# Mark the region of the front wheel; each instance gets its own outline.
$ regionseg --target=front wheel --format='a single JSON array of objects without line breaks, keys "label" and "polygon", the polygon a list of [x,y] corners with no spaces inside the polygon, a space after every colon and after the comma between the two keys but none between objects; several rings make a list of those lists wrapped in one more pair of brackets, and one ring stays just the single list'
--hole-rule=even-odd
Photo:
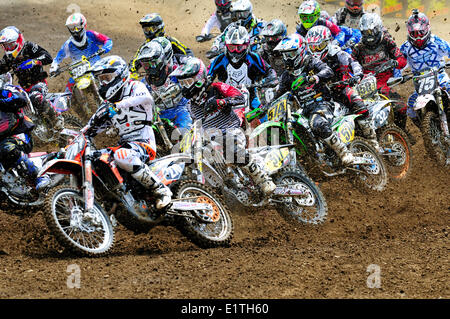
[{"label": "front wheel", "polygon": [[353,140],[349,146],[349,150],[352,152],[354,156],[366,160],[370,164],[363,164],[355,165],[356,169],[352,170],[356,173],[356,181],[369,190],[379,191],[380,192],[384,190],[388,182],[387,171],[384,162],[376,150],[364,140],[358,137]]},{"label": "front wheel", "polygon": [[277,212],[288,222],[294,221],[306,224],[321,224],[326,220],[328,208],[325,198],[319,187],[301,170],[297,168],[284,168],[272,177],[277,186],[290,185],[296,189],[302,190],[305,192],[305,196],[300,198],[292,197],[287,197],[282,204],[277,204]]},{"label": "front wheel", "polygon": [[182,233],[193,242],[200,247],[205,248],[212,248],[229,245],[233,236],[233,222],[229,211],[222,197],[210,187],[192,180],[188,180],[182,182],[173,189],[174,199],[183,199],[192,198],[193,202],[209,204],[213,209],[213,214],[212,219],[215,221],[211,223],[200,222],[196,217],[179,217],[179,228]]},{"label": "front wheel", "polygon": [[412,167],[412,149],[408,138],[405,132],[395,125],[389,125],[382,128],[378,135],[380,145],[384,150],[383,158],[388,170],[388,173],[391,178],[395,180],[401,180],[406,178]]},{"label": "front wheel", "polygon": [[449,146],[442,131],[441,126],[441,121],[436,113],[430,111],[425,114],[424,119],[422,123],[422,134],[425,148],[430,157],[435,161],[441,166],[446,166],[447,162],[447,157],[449,150]]},{"label": "front wheel", "polygon": [[81,192],[77,189],[62,185],[51,190],[46,199],[44,209],[44,215],[49,228],[61,245],[81,255],[96,256],[105,255],[112,247],[114,243],[114,232],[113,227],[107,215],[99,204],[95,202],[93,210],[89,213],[85,213],[85,201]]}]

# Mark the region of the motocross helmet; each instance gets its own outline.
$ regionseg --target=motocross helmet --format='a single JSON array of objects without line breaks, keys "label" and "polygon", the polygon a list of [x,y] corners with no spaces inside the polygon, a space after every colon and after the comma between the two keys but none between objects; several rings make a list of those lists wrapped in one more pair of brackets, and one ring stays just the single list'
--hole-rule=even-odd
[{"label": "motocross helmet", "polygon": [[362,34],[362,40],[361,38],[362,43],[372,48],[377,46],[381,42],[383,35],[383,25],[381,19],[378,14],[374,13],[368,13],[363,15],[361,19],[359,24],[359,28]]},{"label": "motocross helmet", "polygon": [[285,25],[280,19],[274,19],[268,23],[261,32],[261,34],[263,37],[264,49],[271,53],[278,44],[287,34],[287,29]]},{"label": "motocross helmet", "polygon": [[197,98],[198,96],[203,90],[206,85],[207,81],[207,72],[206,67],[202,61],[198,58],[193,57],[189,57],[184,64],[180,66],[173,72],[169,76],[177,79],[182,89],[182,93],[184,97],[188,99]]},{"label": "motocross helmet", "polygon": [[81,47],[85,46],[87,41],[86,28],[87,21],[85,17],[80,13],[75,13],[71,15],[70,15],[67,20],[66,22],[66,26],[72,36],[72,43],[77,47]]},{"label": "motocross helmet", "polygon": [[428,42],[431,36],[431,32],[430,23],[428,18],[425,14],[420,12],[416,9],[414,9],[411,16],[409,18],[406,23],[408,35],[408,41],[414,46],[420,49],[424,47]]},{"label": "motocross helmet", "polygon": [[301,22],[305,29],[308,30],[315,25],[315,24],[320,17],[321,15],[321,10],[320,6],[318,2],[314,0],[305,0],[300,6],[298,10],[298,14]]},{"label": "motocross helmet", "polygon": [[232,25],[228,30],[225,36],[226,53],[225,53],[228,58],[233,65],[236,65],[244,62],[247,55],[249,51],[250,43],[250,38],[248,33],[245,27],[241,26],[236,26]]},{"label": "motocross helmet", "polygon": [[309,30],[305,38],[307,43],[309,52],[316,58],[320,60],[324,60],[328,54],[333,38],[331,32],[327,27],[323,26],[315,26]]},{"label": "motocross helmet", "polygon": [[24,38],[21,32],[17,28],[13,26],[9,26],[4,29],[0,32],[0,44],[3,48],[7,56],[11,56],[15,59],[19,55],[23,48],[25,44]]},{"label": "motocross helmet", "polygon": [[126,83],[130,78],[130,73],[127,64],[121,57],[117,56],[108,56],[96,62],[87,72],[92,72],[95,77],[99,83],[99,93],[102,98],[111,102],[113,102],[119,98],[118,94]]},{"label": "motocross helmet", "polygon": [[146,78],[149,84],[160,86],[164,84],[168,76],[171,65],[168,65],[164,49],[160,43],[155,39],[144,45],[140,51],[136,61],[142,67],[143,67],[146,73]]},{"label": "motocross helmet", "polygon": [[225,14],[229,12],[230,12],[231,4],[231,0],[215,0],[215,4],[218,12],[219,11],[221,14]]},{"label": "motocross helmet", "polygon": [[346,0],[345,7],[349,12],[349,13],[353,15],[357,15],[361,13],[363,11],[364,1],[365,0]]},{"label": "motocross helmet", "polygon": [[232,16],[232,21],[237,22],[241,25],[245,27],[249,27],[253,18],[253,8],[252,3],[248,0],[237,0],[231,4],[231,8],[230,9]]},{"label": "motocross helmet", "polygon": [[279,52],[282,54],[284,63],[287,70],[293,71],[301,67],[304,60],[307,54],[307,50],[306,43],[305,39],[297,33],[295,33],[290,35],[282,40],[280,42],[274,50]]},{"label": "motocross helmet", "polygon": [[147,39],[150,40],[154,39],[156,37],[161,37],[165,35],[165,25],[161,16],[157,13],[150,13],[152,14],[148,14],[142,18],[139,22]]}]

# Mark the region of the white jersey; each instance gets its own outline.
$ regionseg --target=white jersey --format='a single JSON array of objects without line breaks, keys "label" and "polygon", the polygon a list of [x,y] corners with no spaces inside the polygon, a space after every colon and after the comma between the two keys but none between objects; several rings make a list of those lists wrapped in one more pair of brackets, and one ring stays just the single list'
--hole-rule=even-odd
[{"label": "white jersey", "polygon": [[109,121],[97,129],[97,134],[110,126],[114,126],[118,131],[120,138],[119,145],[126,142],[141,141],[150,144],[153,149],[156,149],[156,145],[154,133],[151,124],[153,117],[153,107],[154,101],[150,93],[143,82],[129,80],[125,85],[122,91],[122,95],[120,101],[115,104],[118,111]]}]

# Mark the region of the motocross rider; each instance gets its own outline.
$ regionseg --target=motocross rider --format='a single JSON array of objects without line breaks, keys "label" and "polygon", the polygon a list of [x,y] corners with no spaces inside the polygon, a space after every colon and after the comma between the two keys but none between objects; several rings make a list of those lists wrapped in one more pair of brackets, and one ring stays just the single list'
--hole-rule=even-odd
[{"label": "motocross rider", "polygon": [[25,41],[22,33],[15,26],[10,26],[0,31],[0,44],[6,53],[0,61],[0,74],[6,73],[12,70],[17,77],[19,85],[25,89],[34,107],[38,110],[40,115],[47,115],[51,122],[55,124],[56,129],[62,129],[64,124],[63,117],[59,115],[45,98],[48,92],[48,87],[47,80],[48,74],[44,71],[43,66],[48,65],[52,62],[52,57],[48,52],[40,46],[30,41]]},{"label": "motocross rider", "polygon": [[[141,49],[139,55],[136,60],[136,66],[139,70],[141,66],[145,71],[146,75],[143,81],[153,96],[155,103],[161,110],[160,114],[161,118],[165,118],[171,120],[177,128],[187,130],[193,122],[189,112],[189,101],[182,95],[181,88],[176,79],[168,76],[173,72],[177,66],[173,63],[173,53],[171,44],[165,37],[158,37],[147,43]],[[160,44],[166,42],[166,46]]]},{"label": "motocross rider", "polygon": [[351,87],[355,85],[363,78],[363,71],[361,65],[351,57],[351,55],[344,51],[339,47],[332,44],[333,38],[329,29],[323,26],[315,26],[309,30],[306,39],[309,51],[315,58],[325,63],[333,70],[335,75],[329,82],[334,83],[346,80],[350,82],[346,85],[341,85],[337,86],[332,89],[333,98],[339,102],[349,106],[352,112],[356,114],[361,114],[362,116],[358,118],[358,122],[362,129],[364,137],[368,139],[371,144],[379,151],[381,150],[377,140],[375,129],[372,124],[372,121],[368,118],[369,112],[361,97]]},{"label": "motocross rider", "polygon": [[[308,52],[306,41],[300,34],[294,33],[283,39],[275,49],[281,53],[285,63],[286,71],[281,75],[279,88],[275,95],[275,99],[279,97],[286,92],[291,90],[292,83],[301,75],[307,75],[306,80],[312,86],[319,85],[319,91],[326,97],[330,97],[330,92],[320,85],[334,76],[333,70],[325,63],[317,59]],[[354,161],[354,156],[331,128],[331,124],[333,117],[333,110],[331,105],[326,98],[316,102],[310,109],[305,109],[302,114],[310,119],[310,125],[313,132],[316,136],[324,140],[339,156],[344,165],[351,165]]]},{"label": "motocross rider", "polygon": [[38,169],[27,155],[32,151],[33,143],[31,133],[34,127],[33,122],[24,113],[22,108],[28,105],[28,100],[27,94],[22,88],[6,83],[0,83],[0,160],[5,169],[17,167],[19,172],[22,176],[31,178],[35,184],[37,190],[43,190],[50,184],[50,180],[47,175],[38,178]]},{"label": "motocross rider", "polygon": [[261,33],[262,37],[262,45],[260,53],[261,57],[271,65],[275,70],[277,74],[281,75],[284,70],[284,63],[282,57],[279,53],[274,51],[274,49],[278,44],[287,34],[287,29],[285,25],[280,19],[274,19],[267,23]]},{"label": "motocross rider", "polygon": [[[399,69],[403,69],[407,63],[406,59],[400,51],[392,37],[389,33],[383,26],[381,19],[376,13],[368,13],[363,15],[360,21],[360,29],[362,33],[362,40],[353,48],[352,57],[362,65],[364,74],[375,73],[378,90],[384,95],[394,100],[400,100],[401,98],[399,94],[391,90],[387,85],[387,81],[394,76],[394,68]],[[395,124],[405,131],[413,144],[415,139],[406,128],[406,108],[399,104],[395,104],[394,108],[395,116]]]},{"label": "motocross rider", "polygon": [[199,42],[203,42],[211,39],[210,34],[211,30],[215,27],[219,29],[222,33],[225,29],[232,21],[230,7],[231,9],[231,0],[214,0],[216,7],[216,12],[213,14],[211,16],[206,23],[201,32],[201,35],[197,36],[196,39]]},{"label": "motocross rider", "polygon": [[345,7],[339,8],[336,12],[333,17],[339,26],[343,25],[354,29],[358,29],[359,27],[360,20],[365,13],[364,8],[364,0],[346,0]]},{"label": "motocross rider", "polygon": [[[276,72],[270,65],[266,64],[262,58],[256,53],[250,51],[250,38],[246,29],[242,26],[233,25],[228,28],[225,38],[226,51],[214,59],[209,68],[208,75],[214,80],[217,76],[220,81],[237,88],[244,86],[249,87],[253,85],[258,84],[264,87],[274,87],[278,85],[278,80]],[[256,87],[250,90],[251,107],[254,109],[262,105],[256,93]],[[242,122],[244,118],[244,109],[239,109],[237,113]]]},{"label": "motocross rider", "polygon": [[318,2],[314,0],[306,0],[299,6],[298,13],[301,23],[296,26],[296,32],[303,37],[305,37],[309,29],[310,29],[314,26],[321,25],[325,26],[330,29],[331,32],[334,37],[338,36],[341,31],[338,25],[337,25],[331,20],[325,18],[321,16],[321,8]]},{"label": "motocross rider", "polygon": [[249,35],[250,39],[250,51],[255,52],[259,52],[260,48],[260,34],[265,25],[264,21],[257,19],[256,18],[253,13],[253,6],[250,0],[239,0],[232,2],[230,11],[231,10],[233,22],[228,26],[222,34],[215,39],[213,44],[211,48],[211,52],[215,52],[218,54],[225,52],[225,38],[229,28],[239,26],[245,27]]},{"label": "motocross rider", "polygon": [[[113,41],[107,36],[92,30],[87,30],[86,26],[87,22],[86,18],[80,13],[74,13],[68,17],[65,24],[69,31],[71,36],[62,46],[55,59],[54,59],[50,69],[50,75],[56,74],[61,63],[64,59],[69,58],[74,62],[77,62],[81,60],[83,56],[88,57],[98,53],[96,56],[92,57],[89,61],[92,65],[100,59],[100,55],[107,53],[113,48]],[[70,78],[66,87],[65,92],[72,93],[75,82],[73,78]]]},{"label": "motocross rider", "polygon": [[117,165],[128,173],[145,187],[151,190],[157,198],[155,207],[159,210],[164,208],[170,203],[172,194],[169,188],[161,183],[160,179],[153,173],[147,163],[156,157],[156,146],[154,133],[151,124],[153,117],[153,98],[144,83],[130,79],[130,73],[126,63],[120,56],[110,56],[102,59],[92,66],[90,70],[98,80],[100,84],[99,93],[109,106],[109,115],[107,120],[102,123],[96,123],[97,113],[91,118],[85,129],[93,136],[112,126],[116,128],[120,137],[119,143],[120,147],[114,151],[114,159]]},{"label": "motocross rider", "polygon": [[[215,139],[223,138],[225,149],[231,144],[224,139],[233,136],[233,146],[231,151],[237,156],[244,155],[243,158],[235,159],[235,164],[241,166],[244,171],[253,178],[264,194],[270,194],[274,191],[276,187],[267,173],[265,173],[260,164],[250,159],[249,154],[246,149],[246,141],[245,136],[240,127],[241,123],[240,120],[232,108],[241,105],[245,103],[245,97],[239,90],[234,87],[222,82],[213,82],[207,75],[206,67],[200,59],[196,58],[189,58],[184,65],[176,69],[170,76],[176,77],[183,89],[183,95],[191,101],[191,113],[194,120],[202,119],[203,130],[218,130],[219,136],[212,137]],[[228,154],[226,150],[224,154]]]},{"label": "motocross rider", "polygon": [[[420,74],[421,71],[434,67],[439,68],[445,65],[445,57],[450,57],[450,46],[448,42],[431,33],[430,23],[428,17],[424,14],[415,9],[409,18],[406,24],[407,25],[408,39],[400,48],[400,50],[406,58],[409,66],[414,74]],[[414,123],[418,125],[416,120],[417,116],[413,108],[418,95],[415,91],[408,99],[408,114]],[[443,69],[438,76],[440,86],[447,89],[447,92],[450,92],[450,78]]]},{"label": "motocross rider", "polygon": [[132,79],[138,79],[138,75],[136,67],[136,60],[141,50],[145,45],[147,43],[157,37],[164,37],[168,39],[172,45],[174,55],[177,59],[181,56],[194,56],[193,51],[175,38],[165,35],[165,25],[163,20],[161,16],[157,13],[151,13],[144,16],[139,22],[142,27],[146,40],[139,48],[129,64]]}]

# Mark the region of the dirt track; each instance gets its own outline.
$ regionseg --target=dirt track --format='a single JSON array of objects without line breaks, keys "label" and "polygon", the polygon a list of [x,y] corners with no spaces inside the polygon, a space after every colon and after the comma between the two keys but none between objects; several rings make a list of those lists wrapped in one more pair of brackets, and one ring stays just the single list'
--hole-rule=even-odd
[{"label": "dirt track", "polygon": [[[337,179],[321,185],[329,205],[329,219],[320,227],[299,227],[288,224],[273,211],[263,211],[245,215],[234,211],[235,237],[231,248],[202,250],[187,241],[177,230],[170,228],[156,228],[149,235],[136,235],[118,226],[116,244],[111,257],[94,259],[74,258],[57,245],[48,231],[40,212],[34,215],[12,215],[0,211],[0,298],[449,298],[449,228],[450,199],[448,173],[433,166],[424,151],[421,139],[414,147],[414,173],[407,181],[391,185],[381,194],[363,194],[344,179]],[[187,44],[201,57],[211,43],[197,45],[194,39],[215,5],[210,0],[98,1],[77,0],[91,28],[107,34],[115,40],[113,51],[128,60],[143,39],[137,21],[147,12],[160,12],[165,19],[168,32]],[[3,0],[0,4],[0,28],[13,23],[23,30],[26,38],[34,40],[55,54],[69,34],[64,26],[67,5],[76,1]],[[281,1],[287,5],[277,6],[269,0],[253,1],[258,17],[268,19],[283,16],[293,32],[297,1]],[[67,267],[72,264],[80,265],[81,272],[81,289],[68,289],[66,285],[68,274]],[[366,282],[369,275],[366,268],[373,263],[381,267],[381,289],[369,289]],[[448,29],[436,23],[432,30],[445,39],[449,39]],[[52,90],[61,90],[65,84],[61,80],[49,82]],[[401,29],[397,38],[405,39],[403,23],[399,22]],[[419,136],[419,131],[412,127],[414,135]]]}]

